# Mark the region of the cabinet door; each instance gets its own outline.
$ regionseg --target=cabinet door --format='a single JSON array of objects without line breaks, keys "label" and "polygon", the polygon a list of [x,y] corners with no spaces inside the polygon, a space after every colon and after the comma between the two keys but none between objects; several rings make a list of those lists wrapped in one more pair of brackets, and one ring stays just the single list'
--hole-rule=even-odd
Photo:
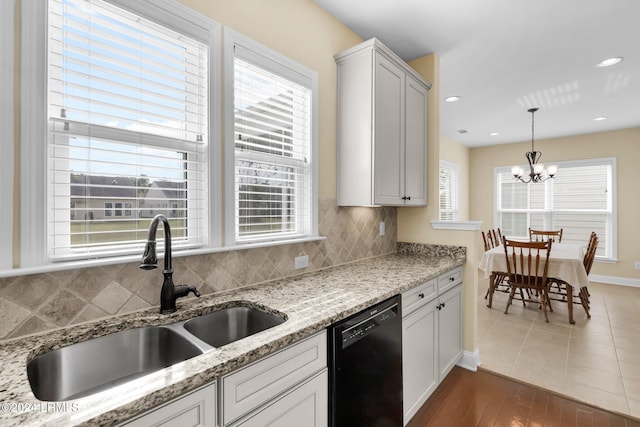
[{"label": "cabinet door", "polygon": [[182,427],[186,426],[203,427],[214,427],[217,425],[216,416],[216,407],[217,403],[216,394],[216,383],[214,382],[205,387],[183,396],[160,407],[152,410],[129,422],[125,423],[122,427],[146,427],[150,426],[165,427]]},{"label": "cabinet door", "polygon": [[403,205],[404,185],[404,94],[405,74],[403,70],[380,54],[375,53],[374,91],[374,188],[374,203],[382,205]]},{"label": "cabinet door", "polygon": [[406,76],[405,109],[405,186],[406,205],[427,206],[427,89],[409,75]]},{"label": "cabinet door", "polygon": [[328,371],[326,369],[315,377],[261,409],[249,418],[234,425],[238,427],[260,427],[264,426],[275,427],[303,426],[308,427],[326,427],[328,423]]},{"label": "cabinet door", "polygon": [[326,330],[255,362],[222,378],[222,384],[221,391],[223,403],[221,408],[223,424],[228,424],[261,406],[305,379],[327,367],[327,341]]},{"label": "cabinet door", "polygon": [[403,318],[403,398],[404,420],[405,425],[415,414],[438,385],[438,375],[437,362],[438,358],[436,344],[437,336],[438,312],[436,308],[437,300],[416,310]]},{"label": "cabinet door", "polygon": [[439,377],[440,381],[444,378],[459,360],[462,354],[462,284],[460,284],[443,294],[439,299],[439,331],[438,335],[439,347]]}]

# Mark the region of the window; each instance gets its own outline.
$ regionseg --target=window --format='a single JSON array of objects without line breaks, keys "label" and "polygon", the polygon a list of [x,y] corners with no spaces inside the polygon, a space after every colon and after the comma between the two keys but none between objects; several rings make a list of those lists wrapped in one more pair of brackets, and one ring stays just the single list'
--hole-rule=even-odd
[{"label": "window", "polygon": [[555,178],[536,184],[524,184],[514,179],[509,168],[495,168],[496,195],[496,222],[501,227],[503,235],[518,238],[528,238],[528,228],[541,229],[563,229],[563,242],[582,244],[586,244],[592,231],[599,235],[599,244],[596,256],[605,259],[616,259],[615,234],[616,230],[614,210],[616,189],[615,184],[615,158],[605,158],[559,163],[560,171]]},{"label": "window", "polygon": [[316,140],[316,109],[317,77],[315,73],[231,31],[225,31],[225,73],[229,87],[225,104],[233,106],[233,115],[228,114],[226,142],[228,150],[227,165],[229,187],[227,192],[234,200],[227,199],[227,218],[233,219],[227,226],[227,242],[243,243],[297,238],[317,235],[315,216],[316,184],[315,174]]},{"label": "window", "polygon": [[[225,39],[225,91],[220,91],[220,57],[223,51],[220,26],[174,0],[47,0],[22,3],[20,105],[22,117],[20,132],[20,161],[20,267],[26,268],[73,260],[99,259],[141,252],[151,217],[161,212],[170,218],[174,250],[222,245],[222,211],[225,207],[225,245],[317,238],[317,74],[230,30]],[[225,200],[222,204],[222,150],[219,144],[220,124],[218,108],[225,100],[225,158]]]},{"label": "window", "polygon": [[458,165],[444,160],[440,160],[439,179],[439,219],[442,221],[455,221],[459,220],[459,183],[460,169]]},{"label": "window", "polygon": [[[38,146],[47,141],[46,155],[23,160],[24,170],[39,170],[38,164],[47,164],[45,177],[36,177],[36,194],[39,181],[47,190],[44,225],[45,242],[26,232],[26,241],[21,242],[21,253],[40,253],[39,247],[48,248],[32,265],[54,261],[135,253],[142,247],[151,217],[161,212],[170,219],[176,249],[210,244],[210,155],[212,148],[211,123],[215,114],[211,98],[214,87],[212,61],[218,49],[212,47],[219,32],[215,23],[174,2],[165,0],[128,2],[121,0],[48,0],[48,8],[37,2],[26,2],[24,16],[37,16],[34,27],[42,20],[46,31],[34,29],[22,39],[26,46],[40,46],[40,40],[46,40],[43,59],[26,60],[27,77],[45,82],[46,94],[34,94],[20,105],[38,112],[37,104],[46,98],[42,132],[31,139],[24,130],[21,139],[27,146],[24,152],[39,153]],[[40,205],[27,202],[20,211],[40,212]],[[24,225],[41,223],[36,212]],[[161,206],[175,206],[170,211]]]}]

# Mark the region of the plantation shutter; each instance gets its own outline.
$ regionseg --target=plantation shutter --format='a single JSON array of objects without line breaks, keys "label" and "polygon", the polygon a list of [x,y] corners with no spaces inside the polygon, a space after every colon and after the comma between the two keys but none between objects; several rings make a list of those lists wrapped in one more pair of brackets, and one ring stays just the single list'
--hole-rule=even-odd
[{"label": "plantation shutter", "polygon": [[240,46],[236,45],[234,64],[234,138],[235,160],[235,239],[239,242],[282,239],[305,236],[311,234],[311,202],[311,81],[284,66]]},{"label": "plantation shutter", "polygon": [[49,216],[48,221],[49,255],[52,260],[129,253],[142,247],[150,220],[155,214],[162,213],[170,219],[175,248],[205,244],[208,232],[206,213],[207,200],[208,104],[208,48],[205,44],[103,1],[95,0],[49,0],[48,93],[49,139]]},{"label": "plantation shutter", "polygon": [[553,178],[543,183],[524,184],[515,180],[508,170],[498,170],[496,177],[498,192],[498,213],[503,234],[512,237],[528,238],[528,228],[547,230],[563,229],[563,243],[586,244],[592,231],[597,233],[599,237],[597,256],[612,258],[614,254],[613,175],[614,159],[593,159],[593,160],[569,162],[560,165],[562,171]]},{"label": "plantation shutter", "polygon": [[589,236],[592,231],[596,232],[599,238],[597,254],[603,256],[610,251],[613,239],[611,218],[613,214],[612,201],[612,167],[610,163],[563,167],[563,178],[553,185],[554,227],[563,228],[563,242],[574,240],[582,243],[586,241],[585,236]]},{"label": "plantation shutter", "polygon": [[450,221],[457,220],[459,214],[458,209],[458,173],[456,169],[452,167],[449,167],[441,161],[440,170],[439,206],[440,213],[439,218],[442,221]]}]

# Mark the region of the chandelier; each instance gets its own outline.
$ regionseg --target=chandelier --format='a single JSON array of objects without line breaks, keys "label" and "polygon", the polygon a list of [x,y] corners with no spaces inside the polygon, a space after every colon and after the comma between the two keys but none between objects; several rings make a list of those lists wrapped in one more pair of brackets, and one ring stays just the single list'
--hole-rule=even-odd
[{"label": "chandelier", "polygon": [[539,108],[532,108],[528,110],[532,116],[532,128],[531,151],[527,152],[526,155],[529,165],[528,179],[523,179],[525,171],[519,166],[514,166],[511,170],[514,177],[524,183],[534,182],[535,183],[542,182],[554,177],[558,170],[558,167],[554,165],[545,168],[544,164],[538,163],[542,155],[541,151],[535,151],[534,146],[534,114]]}]

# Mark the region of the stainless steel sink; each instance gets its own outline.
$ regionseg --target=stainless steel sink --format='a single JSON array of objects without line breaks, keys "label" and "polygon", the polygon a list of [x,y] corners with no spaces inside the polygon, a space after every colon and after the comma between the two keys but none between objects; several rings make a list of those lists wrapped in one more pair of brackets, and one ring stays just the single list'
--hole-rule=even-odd
[{"label": "stainless steel sink", "polygon": [[46,401],[63,401],[83,397],[109,388],[202,354],[201,350],[178,332],[170,328],[158,326],[132,329],[93,339],[51,351],[35,358],[27,363],[27,372],[33,393],[38,399]]},{"label": "stainless steel sink", "polygon": [[27,363],[27,374],[34,395],[42,401],[63,401],[84,397],[132,380],[199,355],[216,347],[220,347],[283,323],[287,319],[284,314],[277,316],[257,308],[241,305],[223,309],[198,317],[164,326],[150,326],[123,331],[74,344],[42,354]]},{"label": "stainless steel sink", "polygon": [[199,339],[214,347],[221,347],[232,342],[239,340],[283,323],[286,318],[276,316],[256,308],[245,306],[237,306],[222,309],[205,315],[188,320],[184,324],[185,329]]}]

